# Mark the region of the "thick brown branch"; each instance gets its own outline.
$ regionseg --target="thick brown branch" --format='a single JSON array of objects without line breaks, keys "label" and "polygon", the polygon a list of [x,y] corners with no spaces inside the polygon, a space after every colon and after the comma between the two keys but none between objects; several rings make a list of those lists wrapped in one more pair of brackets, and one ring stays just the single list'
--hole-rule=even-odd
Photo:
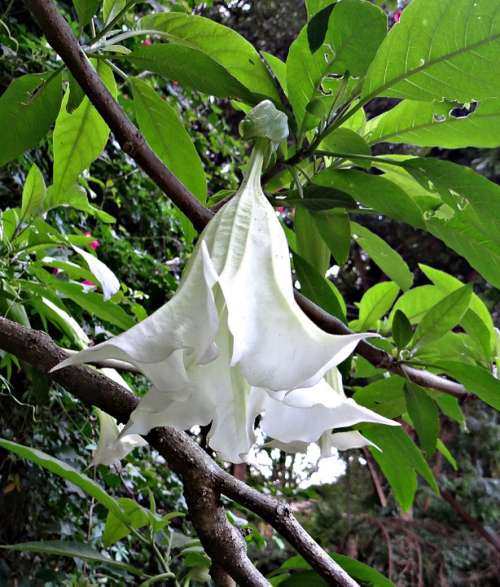
[{"label": "thick brown branch", "polygon": [[[246,507],[270,523],[311,565],[328,583],[351,587],[358,585],[321,548],[300,525],[291,513],[287,505],[272,497],[261,494],[221,469],[189,436],[170,427],[154,429],[147,439],[164,457],[175,472],[182,478],[187,502],[196,529],[206,551],[219,568],[214,570],[221,581],[220,569],[224,569],[239,585],[261,586],[269,584],[247,557],[244,540],[237,530],[228,523],[219,497],[221,493]],[[138,402],[136,397],[116,383],[94,369],[86,367],[69,367],[48,375],[55,381],[59,383],[88,406],[95,405],[125,423]],[[0,318],[0,348],[28,363],[43,373],[48,374],[51,368],[67,356],[46,333],[28,329],[5,318]]]},{"label": "thick brown branch", "polygon": [[37,20],[49,43],[59,55],[114,134],[122,149],[133,158],[136,162],[162,190],[187,216],[198,231],[202,230],[212,215],[180,181],[170,171],[149,147],[141,134],[128,118],[109,92],[92,66],[69,26],[52,0],[27,0],[27,5]]}]

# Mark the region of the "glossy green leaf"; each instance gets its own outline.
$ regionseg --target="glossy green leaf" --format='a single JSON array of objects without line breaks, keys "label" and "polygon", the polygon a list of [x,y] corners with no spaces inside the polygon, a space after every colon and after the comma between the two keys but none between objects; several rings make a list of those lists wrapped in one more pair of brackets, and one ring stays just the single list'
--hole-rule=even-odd
[{"label": "glossy green leaf", "polygon": [[376,284],[365,292],[359,304],[359,320],[351,322],[351,327],[359,331],[370,329],[376,329],[378,320],[380,319],[389,311],[398,295],[400,290],[399,286],[391,281]]},{"label": "glossy green leaf", "polygon": [[[124,515],[119,516],[118,518],[113,512],[109,511],[106,521],[102,538],[105,547],[111,546],[126,536],[131,532],[131,528],[138,529],[145,526],[150,523],[152,514],[134,500],[129,498],[120,498],[117,500]],[[124,516],[125,516],[126,523],[124,521]]]},{"label": "glossy green leaf", "polygon": [[[53,181],[53,188],[50,195],[50,208],[57,203],[64,203],[68,201],[68,193],[72,191],[80,173],[89,167],[92,162],[101,154],[107,142],[109,134],[109,128],[86,96],[78,108],[71,113],[67,111],[66,106],[69,96],[69,91],[67,91],[62,103],[53,134],[53,152],[54,158]],[[116,85],[112,71],[101,59],[97,65],[97,71],[112,94],[116,96]]]},{"label": "glossy green leaf", "polygon": [[49,81],[49,74],[28,74],[15,79],[11,82],[7,89],[0,97],[0,119],[8,131],[3,134],[0,155],[0,166],[1,166],[21,155],[28,149],[37,145],[42,138],[46,135],[55,119],[60,106],[62,94],[61,75],[57,75]]},{"label": "glossy green leaf", "polygon": [[45,197],[46,197],[46,187],[43,175],[37,166],[33,164],[27,176],[25,184],[23,188],[21,210],[21,218],[27,220],[33,216],[35,216],[43,210]]},{"label": "glossy green leaf", "polygon": [[437,450],[441,453],[456,472],[458,469],[458,463],[444,443],[443,443],[441,439],[438,438],[436,446]]},{"label": "glossy green leaf", "polygon": [[489,371],[482,367],[465,364],[460,362],[439,360],[436,365],[447,374],[457,380],[465,386],[467,390],[476,395],[486,403],[500,411],[500,380],[494,377]]},{"label": "glossy green leaf", "polygon": [[313,267],[323,277],[329,267],[330,256],[330,252],[323,239],[322,239],[314,221],[312,214],[306,208],[297,208],[295,212],[295,228],[297,248],[297,253]]},{"label": "glossy green leaf", "polygon": [[392,321],[392,334],[398,348],[404,348],[410,341],[413,335],[413,332],[411,324],[409,320],[401,309],[397,309],[394,314]]},{"label": "glossy green leaf", "polygon": [[417,487],[417,481],[416,474],[419,473],[437,494],[439,490],[432,472],[419,449],[407,435],[402,428],[368,424],[364,424],[359,427],[363,435],[381,448],[382,452],[373,448],[369,449],[388,481],[396,499],[404,511],[408,511],[412,506]]},{"label": "glossy green leaf", "polygon": [[494,99],[481,101],[474,112],[468,115],[452,115],[455,106],[448,102],[427,102],[404,100],[392,109],[370,120],[366,128],[366,139],[370,144],[386,142],[411,144],[423,147],[460,148],[472,147],[487,148],[493,148],[500,145],[500,100]]},{"label": "glossy green leaf", "polygon": [[361,95],[366,99],[379,95],[429,101],[443,97],[462,102],[500,96],[500,77],[491,74],[500,55],[500,24],[497,0],[415,0],[403,11],[400,23],[393,27],[383,43],[369,69]]},{"label": "glossy green leaf", "polygon": [[106,25],[108,23],[118,16],[119,13],[125,8],[127,4],[127,0],[103,0],[103,19]]},{"label": "glossy green leaf", "polygon": [[298,255],[294,253],[293,257],[295,270],[301,286],[301,292],[308,298],[329,313],[346,322],[346,306],[341,294],[332,282],[326,279],[316,271],[314,267]]},{"label": "glossy green leaf", "polygon": [[358,244],[380,268],[385,274],[399,285],[403,291],[409,289],[413,282],[413,275],[402,257],[391,247],[385,241],[365,227],[351,221],[351,228],[354,238]]},{"label": "glossy green leaf", "polygon": [[217,62],[200,50],[187,46],[170,43],[137,48],[127,56],[128,60],[139,69],[153,72],[172,80],[178,81],[182,86],[222,98],[235,97],[251,103],[255,102],[250,91]]},{"label": "glossy green leaf", "polygon": [[310,20],[314,15],[328,6],[335,3],[337,0],[305,0],[306,9],[307,13],[308,20]]},{"label": "glossy green leaf", "polygon": [[404,390],[405,381],[402,377],[396,376],[390,376],[356,389],[354,396],[356,402],[388,418],[399,418],[406,410],[406,404]]},{"label": "glossy green leaf", "polygon": [[439,339],[453,328],[459,324],[469,307],[472,291],[472,286],[466,285],[448,295],[431,308],[423,317],[416,329],[413,341],[414,347],[419,348]]},{"label": "glossy green leaf", "polygon": [[139,576],[144,576],[143,571],[127,563],[121,561],[117,561],[85,544],[69,541],[47,540],[48,541],[30,542],[8,545],[0,545],[0,549],[22,552],[28,552],[45,555],[52,555],[61,556],[79,559],[100,564],[104,564],[130,573]]},{"label": "glossy green leaf", "polygon": [[78,471],[69,465],[37,449],[26,446],[4,439],[0,438],[0,447],[11,452],[44,468],[78,487],[88,495],[92,497],[110,511],[113,511],[118,516],[124,517],[116,500],[105,491],[101,486],[84,474]]},{"label": "glossy green leaf", "polygon": [[84,26],[88,24],[93,16],[95,15],[100,5],[102,0],[72,0],[77,13],[77,15],[81,25]]},{"label": "glossy green leaf", "polygon": [[396,220],[406,222],[418,228],[425,228],[422,211],[412,197],[397,185],[382,176],[371,175],[355,170],[337,170],[329,168],[314,177],[314,184],[336,189],[346,193],[364,206],[371,208]]},{"label": "glossy green leaf", "polygon": [[[356,154],[367,156],[371,156],[371,150],[367,142],[357,133],[347,128],[338,128],[324,138],[318,146],[318,150],[324,152],[333,153]],[[353,158],[352,160],[356,165],[369,168],[371,165],[370,161],[365,161],[362,159],[357,159]]]},{"label": "glossy green leaf", "polygon": [[435,402],[427,395],[425,390],[412,382],[408,381],[405,386],[405,394],[408,413],[419,438],[419,443],[421,448],[428,459],[433,455],[436,449],[436,444],[439,432],[439,414]]},{"label": "glossy green leaf", "polygon": [[399,310],[403,312],[411,324],[418,324],[424,315],[437,303],[446,296],[446,292],[442,292],[434,286],[430,285],[425,285],[410,289],[406,292],[398,299],[391,312],[389,320],[393,324],[395,313]]},{"label": "glossy green leaf", "polygon": [[207,188],[205,175],[202,163],[190,137],[183,125],[176,111],[145,82],[137,78],[132,78],[130,82],[132,87],[137,121],[140,129],[149,144],[158,156],[167,166],[202,203],[206,203],[207,193]]},{"label": "glossy green leaf", "polygon": [[[145,17],[141,22],[144,27],[162,31],[168,35],[168,41],[200,51],[217,63],[228,72],[255,96],[258,103],[265,96],[279,104],[279,96],[272,79],[261,60],[257,51],[250,43],[235,31],[212,20],[200,16],[169,12],[165,12]],[[194,63],[190,62],[188,67],[193,69]]]},{"label": "glossy green leaf", "polygon": [[426,389],[427,394],[431,396],[434,400],[443,414],[463,426],[465,422],[465,418],[458,399],[457,398],[446,393],[442,393],[431,389]]},{"label": "glossy green leaf", "polygon": [[349,257],[350,246],[351,242],[351,227],[349,217],[345,211],[319,211],[312,213],[312,217],[321,237],[330,250],[337,264],[341,266],[345,264]]},{"label": "glossy green leaf", "polygon": [[331,46],[333,52],[331,65],[328,69],[329,73],[342,74],[346,72],[354,76],[361,76],[366,72],[387,32],[387,20],[383,11],[366,0],[344,0],[338,2],[331,14],[325,39],[325,43]]}]

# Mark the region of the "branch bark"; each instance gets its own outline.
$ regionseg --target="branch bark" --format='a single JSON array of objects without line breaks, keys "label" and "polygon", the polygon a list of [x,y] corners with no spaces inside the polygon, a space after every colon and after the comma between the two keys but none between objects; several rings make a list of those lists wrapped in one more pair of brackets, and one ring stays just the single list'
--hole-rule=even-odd
[{"label": "branch bark", "polygon": [[[242,536],[228,521],[220,499],[222,494],[259,515],[279,532],[329,584],[350,587],[360,587],[327,554],[301,526],[293,516],[287,504],[273,497],[261,494],[235,478],[221,468],[186,434],[169,427],[154,429],[147,437],[148,442],[166,459],[170,466],[182,479],[186,498],[193,523],[203,545],[214,564],[214,579],[221,585],[228,585],[221,573],[221,568],[240,586],[268,586],[268,582],[254,566],[246,554],[246,545]],[[69,367],[51,374],[50,369],[68,356],[46,333],[26,328],[5,318],[0,318],[0,348],[12,354],[49,376],[88,406],[95,405],[121,422],[127,422],[132,411],[138,405],[138,399],[127,390],[94,369],[87,367]]]}]

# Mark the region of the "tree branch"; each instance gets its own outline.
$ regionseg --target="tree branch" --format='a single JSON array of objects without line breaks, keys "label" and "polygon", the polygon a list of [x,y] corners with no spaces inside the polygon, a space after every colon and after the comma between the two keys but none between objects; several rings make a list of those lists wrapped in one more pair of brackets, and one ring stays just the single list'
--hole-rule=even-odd
[{"label": "tree branch", "polygon": [[[329,584],[339,584],[346,587],[355,587],[359,585],[332,560],[300,525],[291,513],[288,505],[273,497],[261,494],[223,470],[186,434],[169,427],[154,429],[146,439],[167,461],[169,465],[182,479],[187,503],[196,530],[205,549],[215,565],[214,574],[220,584],[227,585],[220,576],[223,568],[240,586],[267,586],[268,582],[253,565],[247,555],[245,542],[242,536],[228,521],[220,500],[221,493],[259,515],[275,528]],[[132,411],[138,405],[138,399],[127,390],[94,369],[87,367],[69,367],[50,374],[50,369],[68,356],[46,333],[26,328],[5,318],[0,318],[0,348],[28,363],[57,382],[88,406],[95,405],[122,422],[127,422]]]}]

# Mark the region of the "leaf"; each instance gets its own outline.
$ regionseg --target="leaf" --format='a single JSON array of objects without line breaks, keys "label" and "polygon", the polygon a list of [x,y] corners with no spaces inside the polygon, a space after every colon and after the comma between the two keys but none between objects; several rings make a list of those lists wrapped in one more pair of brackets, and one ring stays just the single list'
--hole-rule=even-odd
[{"label": "leaf", "polygon": [[301,287],[301,292],[308,298],[329,313],[346,322],[346,306],[341,294],[332,282],[326,279],[322,276],[306,261],[301,257],[294,253],[293,257],[294,261],[294,265]]},{"label": "leaf", "polygon": [[476,395],[483,401],[500,412],[500,381],[496,378],[487,370],[482,367],[466,364],[460,362],[439,360],[433,365],[439,368],[465,386],[467,390]]},{"label": "leaf", "polygon": [[423,317],[416,329],[413,341],[414,348],[419,348],[442,337],[459,323],[469,307],[472,291],[472,286],[466,285],[448,295],[431,308]]},{"label": "leaf", "polygon": [[[79,107],[70,114],[66,108],[69,97],[69,91],[67,91],[62,103],[53,134],[53,152],[54,156],[53,187],[48,204],[51,207],[67,201],[67,194],[76,182],[80,173],[89,167],[92,162],[100,155],[106,144],[109,134],[109,129],[100,115],[86,96]],[[100,59],[97,65],[97,71],[112,94],[116,97],[116,86],[112,70]]]},{"label": "leaf", "polygon": [[37,215],[43,210],[43,206],[46,195],[46,188],[44,178],[41,172],[37,166],[33,164],[30,169],[23,188],[21,211],[21,218],[25,220]]},{"label": "leaf", "polygon": [[500,21],[497,14],[498,0],[415,0],[403,11],[400,23],[393,27],[382,44],[368,71],[362,92],[362,99],[367,100],[376,96],[385,96],[429,101],[445,97],[462,103],[500,96],[500,78],[491,74],[500,54]]},{"label": "leaf", "polygon": [[410,322],[404,313],[399,309],[397,309],[394,314],[394,318],[392,320],[392,334],[395,342],[400,349],[405,347],[410,341],[413,335],[412,327]]},{"label": "leaf", "polygon": [[286,65],[280,58],[269,53],[265,51],[262,51],[262,54],[273,73],[278,81],[285,95],[287,95],[286,74]]},{"label": "leaf", "polygon": [[364,75],[375,55],[387,32],[387,20],[383,11],[368,1],[362,0],[343,0],[335,5],[330,17],[325,40],[333,49],[333,63],[328,69],[329,73],[342,74],[346,72],[355,77]]},{"label": "leaf", "polygon": [[152,514],[134,500],[129,498],[118,498],[118,502],[122,511],[126,517],[127,523],[123,522],[123,516],[117,517],[113,512],[109,511],[107,516],[102,539],[105,547],[109,547],[128,535],[131,531],[131,528],[138,529],[146,525],[151,522]]},{"label": "leaf", "polygon": [[[207,197],[207,185],[202,163],[189,135],[185,129],[175,110],[164,100],[145,82],[137,78],[130,78],[130,82],[132,87],[136,116],[140,130],[153,150],[166,165],[201,202],[205,204]],[[194,230],[191,226],[192,236],[194,236]],[[190,222],[186,219],[185,226]]]},{"label": "leaf", "polygon": [[370,447],[369,449],[388,481],[393,491],[394,496],[404,511],[408,511],[412,506],[417,487],[416,472],[421,475],[436,493],[440,492],[431,470],[419,450],[402,428],[392,427],[373,424],[364,424],[359,426],[360,432],[377,446],[381,448],[382,452]]},{"label": "leaf", "polygon": [[105,24],[107,24],[117,17],[118,14],[125,8],[127,4],[127,0],[103,0],[103,20]]},{"label": "leaf", "polygon": [[45,297],[41,297],[39,300],[35,299],[30,299],[30,304],[34,306],[40,315],[44,316],[59,328],[62,332],[68,336],[79,349],[87,348],[90,344],[90,340],[78,323],[69,315],[67,311],[63,309]]},{"label": "leaf", "polygon": [[13,551],[38,553],[39,554],[64,556],[94,562],[100,564],[105,564],[128,572],[135,575],[140,576],[144,575],[143,571],[127,563],[114,560],[89,546],[88,545],[76,542],[52,540],[37,542],[28,542],[9,545],[0,545],[1,549]]},{"label": "leaf", "polygon": [[455,471],[459,470],[458,469],[458,463],[444,443],[438,437],[437,442],[437,446],[436,444],[437,449],[445,458]]},{"label": "leaf", "polygon": [[[419,264],[419,268],[426,276],[443,294],[450,293],[459,289],[465,285],[459,279],[443,271],[436,269],[424,264]],[[484,323],[494,337],[494,325],[493,320],[485,304],[477,294],[472,293],[470,305],[471,311],[478,316],[480,320]]]},{"label": "leaf", "polygon": [[330,553],[330,556],[354,579],[362,583],[374,587],[395,587],[394,584],[377,570],[365,564],[350,557],[336,553]]},{"label": "leaf", "polygon": [[345,211],[319,211],[311,214],[312,218],[321,237],[330,250],[337,264],[342,267],[348,259],[351,241],[351,227],[349,217]]},{"label": "leaf", "polygon": [[323,277],[329,267],[330,255],[330,251],[317,230],[312,214],[306,208],[296,208],[295,215],[295,228],[297,248],[298,254],[313,267]]},{"label": "leaf", "polygon": [[431,389],[427,389],[426,391],[434,400],[443,414],[449,418],[455,421],[462,426],[465,424],[465,417],[459,403],[457,398],[446,393],[441,393]]},{"label": "leaf", "polygon": [[322,10],[329,5],[333,4],[337,0],[305,0],[306,9],[307,13],[308,21],[318,12]]},{"label": "leaf", "polygon": [[393,182],[381,176],[375,176],[355,170],[337,170],[330,168],[313,177],[314,184],[336,189],[346,193],[362,204],[394,219],[405,222],[418,228],[425,228],[422,212],[416,203],[406,192]]},{"label": "leaf", "polygon": [[92,273],[99,283],[103,291],[103,298],[105,301],[110,299],[113,295],[119,291],[120,287],[120,282],[112,271],[101,261],[94,255],[74,245],[73,248],[79,255],[81,255]]},{"label": "leaf", "polygon": [[404,391],[405,380],[401,377],[397,376],[389,376],[362,387],[357,388],[353,397],[356,402],[388,418],[396,418],[401,416],[406,410],[406,405]]},{"label": "leaf", "polygon": [[83,26],[87,25],[96,13],[102,0],[72,0],[75,7],[80,24]]},{"label": "leaf", "polygon": [[0,119],[8,131],[3,134],[0,155],[0,167],[21,155],[28,149],[37,145],[41,139],[45,136],[56,117],[61,101],[62,94],[61,85],[61,75],[57,75],[49,81],[49,73],[43,74],[30,74],[14,79],[0,98]]},{"label": "leaf", "polygon": [[123,518],[123,514],[116,500],[105,491],[101,486],[84,474],[78,471],[69,465],[37,449],[26,446],[1,438],[0,439],[0,447],[11,452],[44,468],[78,487],[84,492],[110,511]]},{"label": "leaf", "polygon": [[415,429],[418,435],[420,445],[428,460],[433,455],[436,449],[436,444],[439,432],[439,415],[436,405],[423,388],[413,383],[408,381],[405,386],[405,394],[408,413]]},{"label": "leaf", "polygon": [[[171,12],[165,12],[144,17],[140,25],[167,33],[169,41],[181,45],[200,51],[217,63],[254,95],[256,103],[264,97],[268,97],[279,105],[280,99],[274,84],[257,51],[250,43],[235,31],[214,21],[204,17]],[[193,67],[194,63],[190,62],[189,68]]]},{"label": "leaf", "polygon": [[418,324],[424,315],[437,303],[445,297],[446,293],[440,291],[437,287],[430,285],[424,285],[412,289],[405,292],[397,301],[392,310],[388,321],[393,324],[394,318],[397,311],[403,312],[411,324]]},{"label": "leaf", "polygon": [[365,138],[371,144],[386,142],[411,144],[423,147],[439,146],[443,148],[464,148],[468,147],[493,148],[500,145],[500,99],[488,99],[479,103],[475,111],[467,115],[453,115],[454,104],[447,102],[427,102],[405,100],[390,110],[370,120],[367,125]]},{"label": "leaf", "polygon": [[[366,291],[359,304],[359,318],[355,326],[356,330],[361,331],[368,329],[376,329],[378,320],[384,316],[390,309],[398,295],[400,290],[399,286],[391,281],[376,284]],[[351,322],[351,327],[355,327]]]},{"label": "leaf", "polygon": [[154,72],[169,79],[178,81],[182,86],[221,98],[236,97],[251,103],[255,101],[248,89],[245,87],[219,64],[201,51],[190,47],[171,43],[167,44],[157,44],[147,47],[139,47],[127,56],[128,60],[141,70]]},{"label": "leaf", "polygon": [[[338,128],[324,138],[318,146],[319,151],[332,153],[357,154],[367,156],[371,156],[371,150],[367,142],[356,132],[347,128]],[[372,162],[354,158],[353,161],[356,165],[369,168]]]},{"label": "leaf", "polygon": [[353,236],[358,244],[380,268],[385,274],[399,285],[403,291],[409,289],[413,282],[413,276],[406,263],[400,255],[382,239],[365,227],[351,221],[351,227]]}]

